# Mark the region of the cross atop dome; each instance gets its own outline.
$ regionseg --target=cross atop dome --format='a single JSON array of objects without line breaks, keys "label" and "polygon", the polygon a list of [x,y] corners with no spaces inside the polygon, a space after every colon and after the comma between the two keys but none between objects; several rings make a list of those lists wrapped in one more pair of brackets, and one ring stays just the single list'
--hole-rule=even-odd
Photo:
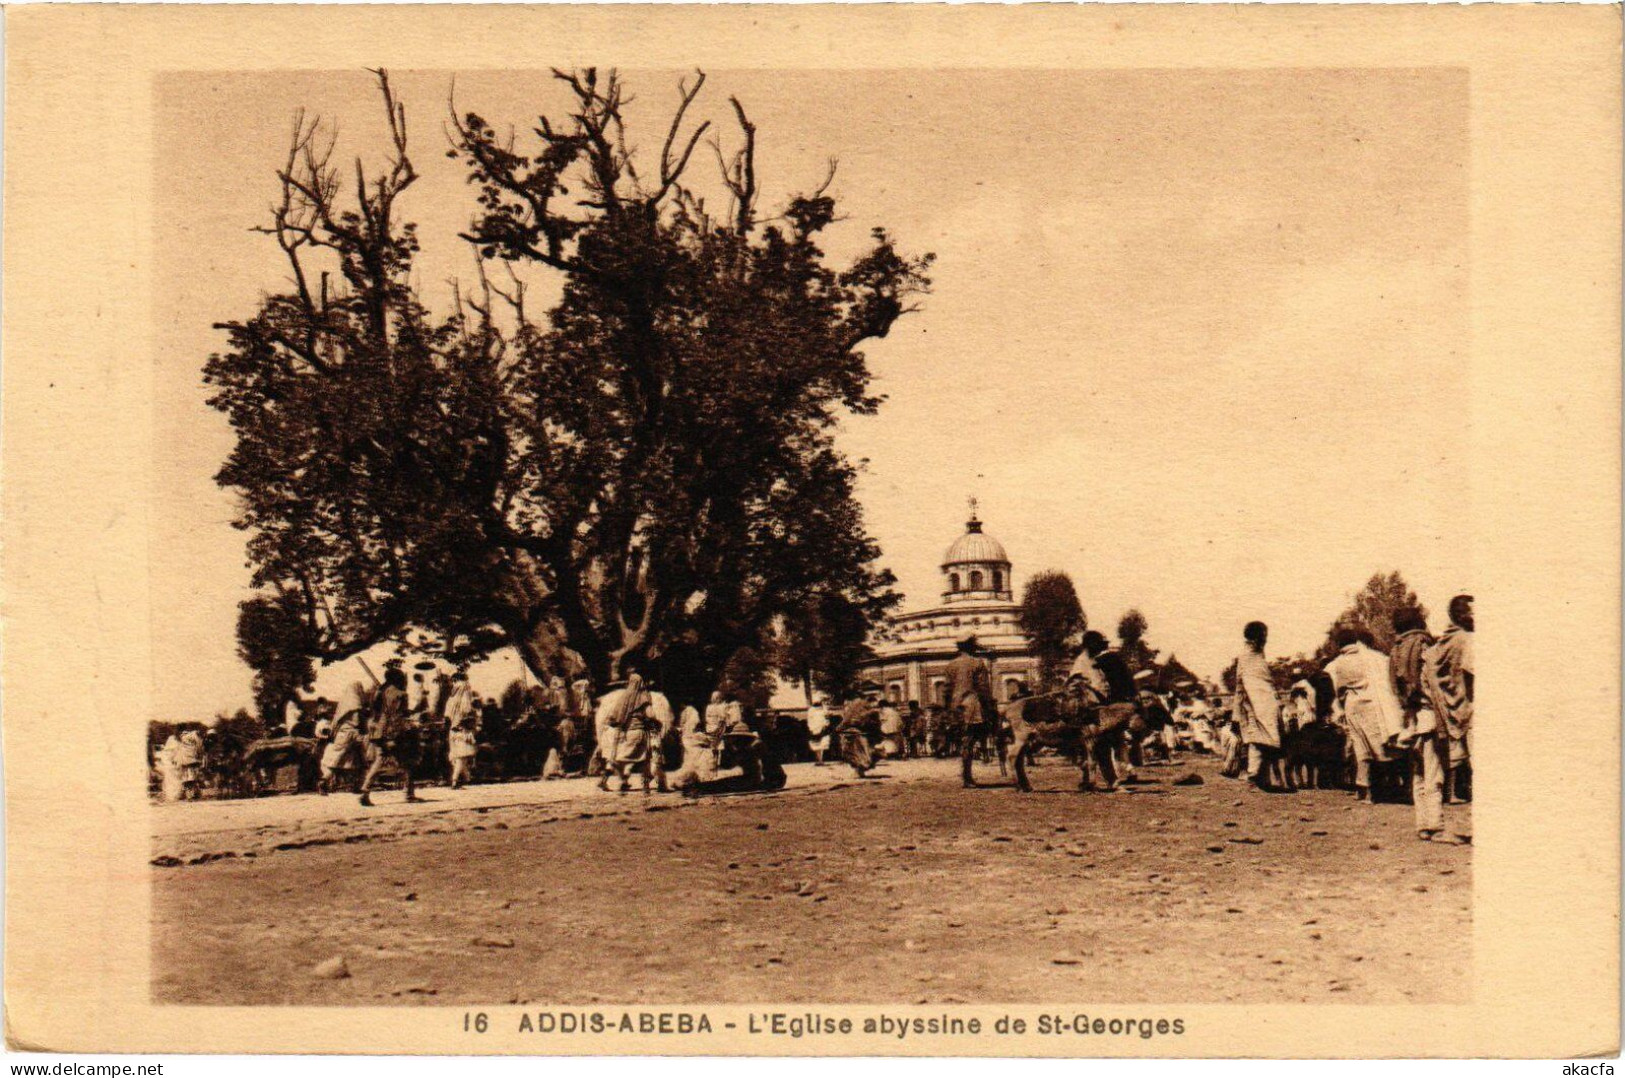
[{"label": "cross atop dome", "polygon": [[982,524],[978,517],[979,499],[973,495],[968,498],[968,505],[970,513],[970,517],[966,524],[967,532],[972,533],[980,533],[982,529]]}]

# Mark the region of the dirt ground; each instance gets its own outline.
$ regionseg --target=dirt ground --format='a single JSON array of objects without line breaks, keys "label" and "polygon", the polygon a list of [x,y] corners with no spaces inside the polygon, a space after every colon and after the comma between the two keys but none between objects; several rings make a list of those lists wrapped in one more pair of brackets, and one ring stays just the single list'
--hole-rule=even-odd
[{"label": "dirt ground", "polygon": [[[893,765],[894,775],[683,804],[676,797],[618,798],[585,791],[579,801],[397,818],[385,825],[343,820],[285,842],[274,827],[166,838],[154,866],[154,1001],[162,1003],[239,1004],[802,1002],[812,1003],[1465,1002],[1470,996],[1472,849],[1417,842],[1408,805],[1362,806],[1335,790],[1269,796],[1218,776],[1210,759],[1146,769],[1132,793],[1077,794],[1076,772],[1050,760],[1032,773],[1038,792],[1022,797],[1007,787],[963,791],[949,763]],[[323,978],[316,967],[342,956],[349,977]],[[1467,808],[1450,808],[1452,824],[1470,832]],[[1173,785],[1194,772],[1202,785]]]}]

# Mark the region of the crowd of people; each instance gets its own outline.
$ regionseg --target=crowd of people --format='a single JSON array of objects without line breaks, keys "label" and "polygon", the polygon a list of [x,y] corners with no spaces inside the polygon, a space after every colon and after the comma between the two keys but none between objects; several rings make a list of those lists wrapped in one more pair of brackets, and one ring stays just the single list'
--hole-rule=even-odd
[{"label": "crowd of people", "polygon": [[390,659],[374,689],[355,687],[347,700],[295,700],[285,721],[251,730],[223,722],[212,728],[193,722],[169,728],[167,738],[153,741],[151,759],[156,786],[163,800],[197,800],[208,787],[218,796],[252,795],[271,788],[278,773],[291,773],[295,790],[328,793],[346,789],[366,799],[382,776],[398,776],[412,798],[419,782],[443,782],[457,788],[477,779],[555,777],[586,771],[592,750],[591,720],[596,700],[585,678],[568,685],[560,676],[543,685],[515,687],[501,699],[474,693],[464,672],[440,673],[427,661],[409,677],[402,659]]},{"label": "crowd of people", "polygon": [[1024,768],[1048,750],[1068,757],[1081,768],[1083,789],[1117,790],[1135,781],[1137,768],[1180,752],[1217,755],[1223,774],[1270,793],[1291,793],[1303,788],[1345,788],[1357,801],[1412,800],[1418,838],[1452,845],[1467,841],[1447,828],[1442,806],[1471,798],[1471,727],[1474,686],[1473,597],[1459,594],[1449,603],[1449,626],[1435,639],[1419,609],[1407,608],[1392,615],[1392,653],[1379,650],[1370,631],[1341,627],[1332,635],[1335,652],[1319,669],[1297,669],[1291,685],[1280,685],[1265,655],[1269,627],[1257,620],[1245,625],[1241,649],[1229,671],[1233,692],[1208,692],[1195,685],[1161,692],[1148,685],[1154,670],[1133,671],[1127,658],[1099,632],[1088,632],[1061,688],[1036,696],[1023,684],[1003,707],[993,703],[990,668],[972,634],[958,641],[960,654],[947,667],[944,702],[931,708],[887,698],[872,684],[846,702],[816,702],[806,715],[810,743],[819,765],[832,747],[861,777],[886,758],[960,755],[964,785],[975,786],[975,762],[1017,762],[1017,787],[1027,789]]},{"label": "crowd of people", "polygon": [[[353,687],[350,699],[339,703],[322,697],[295,701],[285,721],[245,732],[239,723],[155,725],[148,752],[154,790],[162,800],[199,800],[206,790],[216,797],[251,796],[289,785],[297,792],[351,792],[367,806],[380,781],[399,781],[408,800],[416,800],[420,783],[442,783],[456,788],[473,783],[516,779],[594,777],[605,790],[618,775],[623,792],[635,775],[643,775],[646,788],[668,789],[668,773],[683,766],[682,778],[710,780],[718,770],[745,765],[767,772],[770,785],[777,764],[811,757],[804,726],[764,708],[753,707],[732,690],[717,690],[709,706],[684,708],[680,729],[667,698],[635,670],[599,695],[587,678],[552,677],[546,684],[512,686],[500,697],[477,695],[463,671],[445,673],[425,660],[409,678],[404,661],[391,658],[374,688]],[[703,767],[691,748],[704,740],[711,763]]]},{"label": "crowd of people", "polygon": [[864,776],[886,759],[959,756],[963,783],[974,786],[976,763],[1005,765],[1014,745],[1018,787],[1026,788],[1025,766],[1052,750],[1080,766],[1084,788],[1113,790],[1135,781],[1136,769],[1181,752],[1216,755],[1223,774],[1274,794],[1310,787],[1347,789],[1360,802],[1410,798],[1420,839],[1460,843],[1445,824],[1443,804],[1470,798],[1474,623],[1472,597],[1460,594],[1449,603],[1449,626],[1435,639],[1416,608],[1394,614],[1392,652],[1379,651],[1370,632],[1350,626],[1334,632],[1335,653],[1318,669],[1297,669],[1284,687],[1266,659],[1267,625],[1250,622],[1228,676],[1233,692],[1209,692],[1194,684],[1158,692],[1101,633],[1087,632],[1061,687],[1036,695],[1023,684],[1002,707],[993,702],[991,668],[972,635],[961,639],[938,703],[894,700],[869,683],[846,699],[815,697],[803,716],[752,707],[726,689],[674,716],[671,703],[636,671],[598,696],[585,677],[514,688],[501,700],[474,693],[464,672],[440,673],[426,661],[409,677],[402,660],[390,659],[376,688],[343,707],[321,698],[301,703],[296,716],[244,746],[197,723],[178,726],[151,747],[155,784],[166,800],[198,799],[207,784],[229,793],[227,777],[294,767],[299,789],[354,792],[365,806],[380,779],[393,772],[412,801],[419,782],[467,783],[510,778],[597,776],[602,789],[618,776],[622,792],[641,774],[645,788],[696,793],[733,767],[751,789],[783,786],[783,763],[802,758],[824,767],[832,755]]},{"label": "crowd of people", "polygon": [[1269,629],[1260,621],[1248,624],[1235,666],[1235,690],[1232,707],[1208,736],[1225,759],[1225,771],[1270,792],[1290,792],[1306,781],[1322,782],[1328,777],[1350,789],[1357,800],[1372,803],[1386,790],[1409,789],[1420,839],[1450,843],[1462,841],[1445,827],[1443,804],[1470,798],[1472,723],[1474,689],[1473,598],[1459,594],[1448,605],[1449,626],[1434,639],[1419,609],[1402,609],[1391,617],[1395,641],[1389,654],[1377,649],[1371,632],[1353,627],[1338,628],[1332,636],[1336,652],[1318,671],[1307,671],[1284,692],[1275,685],[1263,655]]}]

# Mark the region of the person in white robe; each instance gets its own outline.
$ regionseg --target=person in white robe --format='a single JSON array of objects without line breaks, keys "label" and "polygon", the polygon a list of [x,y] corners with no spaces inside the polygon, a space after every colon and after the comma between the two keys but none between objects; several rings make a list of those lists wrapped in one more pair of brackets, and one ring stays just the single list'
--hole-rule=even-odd
[{"label": "person in white robe", "polygon": [[826,766],[824,757],[830,745],[828,712],[821,697],[815,698],[807,713],[806,722],[809,738],[809,747],[815,756],[815,766]]},{"label": "person in white robe", "polygon": [[163,800],[169,802],[180,801],[183,789],[177,758],[180,749],[179,733],[173,731],[155,755],[155,764],[161,778],[161,795]]},{"label": "person in white robe", "polygon": [[605,766],[598,788],[607,790],[611,773],[619,775],[621,793],[630,789],[630,771],[637,770],[643,775],[646,792],[652,779],[662,793],[667,790],[667,778],[663,768],[661,746],[665,735],[675,724],[675,716],[668,698],[662,693],[649,690],[640,676],[633,672],[624,686],[605,694],[598,704],[594,721],[599,747]]},{"label": "person in white robe", "polygon": [[351,709],[342,713],[334,722],[331,740],[326,745],[319,763],[320,773],[317,790],[324,796],[336,788],[340,771],[353,772],[359,766],[361,753],[361,733],[359,721],[360,709]]},{"label": "person in white robe", "polygon": [[[697,708],[691,705],[683,709],[679,723],[682,757],[681,767],[671,778],[673,786],[681,792],[693,794],[700,785],[714,780],[717,775],[718,747],[726,718],[724,708],[708,706],[703,713]],[[713,694],[713,700],[719,704],[721,693]]]},{"label": "person in white robe", "polygon": [[879,731],[881,736],[876,755],[887,758],[900,758],[904,753],[903,734],[904,726],[901,714],[894,702],[888,699],[881,704],[878,714]]},{"label": "person in white robe", "polygon": [[478,753],[476,723],[471,713],[466,713],[450,725],[447,737],[451,785],[454,790],[472,782],[474,777],[474,766]]},{"label": "person in white robe", "polygon": [[1315,692],[1313,686],[1306,680],[1299,680],[1293,684],[1290,692],[1288,708],[1289,731],[1300,730],[1316,721],[1317,717],[1315,707]]},{"label": "person in white robe", "polygon": [[465,671],[457,671],[452,678],[452,685],[445,704],[445,718],[449,726],[453,728],[469,719],[477,733],[479,716],[474,707],[474,696]]},{"label": "person in white robe", "polygon": [[1340,651],[1326,667],[1336,693],[1355,761],[1357,799],[1369,801],[1371,794],[1372,763],[1386,762],[1394,757],[1389,743],[1403,731],[1403,715],[1398,698],[1393,689],[1389,657],[1369,645],[1360,630],[1340,628],[1333,638]]},{"label": "person in white robe", "polygon": [[197,800],[201,798],[203,760],[205,753],[201,728],[188,724],[178,734],[173,756],[181,788],[180,799]]},{"label": "person in white robe", "polygon": [[1247,778],[1261,789],[1276,791],[1286,788],[1279,763],[1284,731],[1280,706],[1264,652],[1269,629],[1262,621],[1252,621],[1244,629],[1245,647],[1235,661],[1236,679],[1235,707],[1240,736],[1247,747]]}]

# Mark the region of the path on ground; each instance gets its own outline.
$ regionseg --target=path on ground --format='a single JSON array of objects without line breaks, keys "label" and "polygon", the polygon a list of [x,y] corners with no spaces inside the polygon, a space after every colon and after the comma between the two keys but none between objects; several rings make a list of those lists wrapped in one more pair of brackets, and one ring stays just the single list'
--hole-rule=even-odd
[{"label": "path on ground", "polygon": [[[1358,805],[1338,790],[1270,796],[1218,776],[1209,759],[1147,770],[1132,794],[1078,794],[1073,770],[1051,762],[1033,772],[1039,792],[1024,797],[1005,787],[962,791],[951,762],[892,763],[892,777],[855,781],[846,768],[795,767],[786,792],[681,802],[675,798],[564,797],[547,803],[428,807],[408,813],[161,836],[158,842],[213,844],[218,860],[154,869],[154,1000],[168,1003],[257,1004],[792,1002],[857,1003],[1456,1002],[1470,994],[1471,848],[1417,842],[1408,805]],[[324,980],[314,968],[342,956],[351,976]],[[335,841],[275,850],[279,842],[336,837]],[[1451,807],[1452,821],[1467,830],[1467,809]],[[382,833],[347,842],[360,827]],[[1201,785],[1173,785],[1193,773]]]}]

